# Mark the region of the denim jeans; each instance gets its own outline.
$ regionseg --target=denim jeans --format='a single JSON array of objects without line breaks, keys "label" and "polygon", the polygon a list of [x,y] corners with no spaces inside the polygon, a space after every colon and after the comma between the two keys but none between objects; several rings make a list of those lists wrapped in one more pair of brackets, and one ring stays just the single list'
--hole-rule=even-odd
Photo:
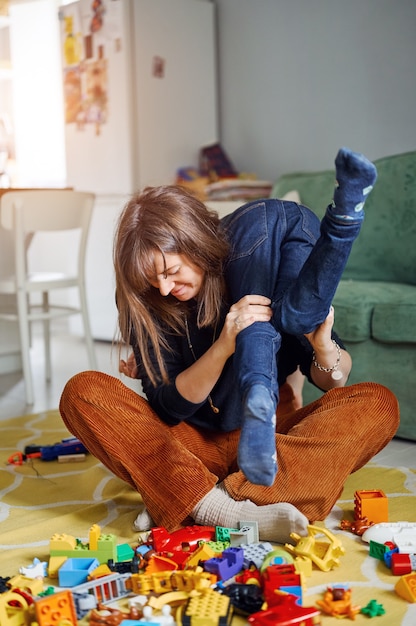
[{"label": "denim jeans", "polygon": [[235,369],[241,393],[257,382],[266,384],[278,400],[277,367],[277,356],[281,343],[281,332],[299,336],[312,331],[325,320],[344,269],[353,243],[360,230],[362,220],[351,222],[339,221],[328,211],[321,223],[315,214],[304,206],[291,202],[269,199],[248,203],[221,221],[233,247],[224,272],[229,292],[230,302],[235,303],[246,294],[257,294],[269,297],[272,302],[273,317],[270,323],[257,322],[242,330],[237,337],[234,358]]}]

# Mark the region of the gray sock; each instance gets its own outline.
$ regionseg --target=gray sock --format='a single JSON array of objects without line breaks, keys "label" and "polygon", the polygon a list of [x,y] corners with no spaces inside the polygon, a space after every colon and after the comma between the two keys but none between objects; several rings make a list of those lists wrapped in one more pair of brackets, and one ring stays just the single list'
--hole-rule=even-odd
[{"label": "gray sock", "polygon": [[234,501],[226,490],[221,482],[213,488],[207,495],[202,498],[190,514],[198,525],[221,526],[227,528],[238,528],[239,521],[254,521],[258,523],[260,540],[282,543],[290,542],[290,533],[296,533],[300,535],[307,535],[308,519],[290,503],[279,503],[262,506],[258,506],[249,500],[241,501]]}]

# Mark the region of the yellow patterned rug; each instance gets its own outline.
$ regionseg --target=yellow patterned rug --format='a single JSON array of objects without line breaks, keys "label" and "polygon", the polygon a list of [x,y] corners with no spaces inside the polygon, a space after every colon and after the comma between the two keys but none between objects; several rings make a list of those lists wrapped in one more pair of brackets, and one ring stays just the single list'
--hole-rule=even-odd
[{"label": "yellow patterned rug", "polygon": [[[92,524],[99,524],[103,532],[116,535],[120,543],[134,543],[138,537],[132,530],[132,524],[141,502],[140,497],[121,481],[113,476],[94,458],[89,454],[83,462],[71,463],[47,462],[36,459],[19,466],[7,464],[7,459],[17,451],[23,451],[27,444],[46,445],[56,443],[69,435],[60,419],[58,411],[54,411],[0,421],[0,577],[12,576],[18,573],[19,567],[29,565],[35,557],[47,562],[49,538],[55,533],[66,533],[85,540]],[[392,469],[371,463],[348,479],[341,497],[325,524],[328,529],[341,537],[346,551],[338,568],[327,573],[315,569],[306,582],[305,606],[313,606],[327,586],[337,583],[348,584],[352,587],[354,604],[365,606],[373,599],[382,604],[386,615],[374,617],[374,626],[416,626],[416,603],[408,603],[395,593],[394,586],[398,579],[379,561],[368,556],[368,548],[359,537],[339,529],[340,519],[353,519],[354,495],[355,490],[382,489],[388,497],[390,521],[416,521],[416,469],[410,470],[403,468]],[[321,624],[339,624],[339,619],[323,615]],[[367,623],[369,617],[360,613],[355,620],[356,625]],[[233,617],[233,626],[247,623],[242,617]]]}]

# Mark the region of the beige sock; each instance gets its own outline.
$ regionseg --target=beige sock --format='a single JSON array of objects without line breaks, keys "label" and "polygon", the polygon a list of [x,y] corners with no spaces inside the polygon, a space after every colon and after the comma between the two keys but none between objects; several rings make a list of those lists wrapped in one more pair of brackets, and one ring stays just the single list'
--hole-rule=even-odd
[{"label": "beige sock", "polygon": [[262,506],[258,506],[249,500],[241,501],[233,500],[221,482],[202,498],[190,514],[198,525],[219,526],[227,528],[238,528],[239,521],[254,521],[258,523],[260,540],[282,543],[290,542],[290,533],[294,532],[300,535],[307,535],[308,519],[290,503],[279,503]]},{"label": "beige sock", "polygon": [[135,531],[141,532],[150,530],[151,528],[155,526],[155,523],[148,512],[146,508],[143,509],[138,515],[136,519],[133,523],[133,527]]}]

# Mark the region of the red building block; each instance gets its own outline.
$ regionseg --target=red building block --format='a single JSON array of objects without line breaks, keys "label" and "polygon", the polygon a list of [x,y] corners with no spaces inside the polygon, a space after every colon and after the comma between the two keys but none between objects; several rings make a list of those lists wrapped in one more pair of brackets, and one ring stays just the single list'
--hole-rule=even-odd
[{"label": "red building block", "polygon": [[391,558],[391,569],[393,574],[398,576],[402,576],[406,574],[410,574],[412,571],[412,565],[411,560],[409,555],[404,553],[394,553]]}]

